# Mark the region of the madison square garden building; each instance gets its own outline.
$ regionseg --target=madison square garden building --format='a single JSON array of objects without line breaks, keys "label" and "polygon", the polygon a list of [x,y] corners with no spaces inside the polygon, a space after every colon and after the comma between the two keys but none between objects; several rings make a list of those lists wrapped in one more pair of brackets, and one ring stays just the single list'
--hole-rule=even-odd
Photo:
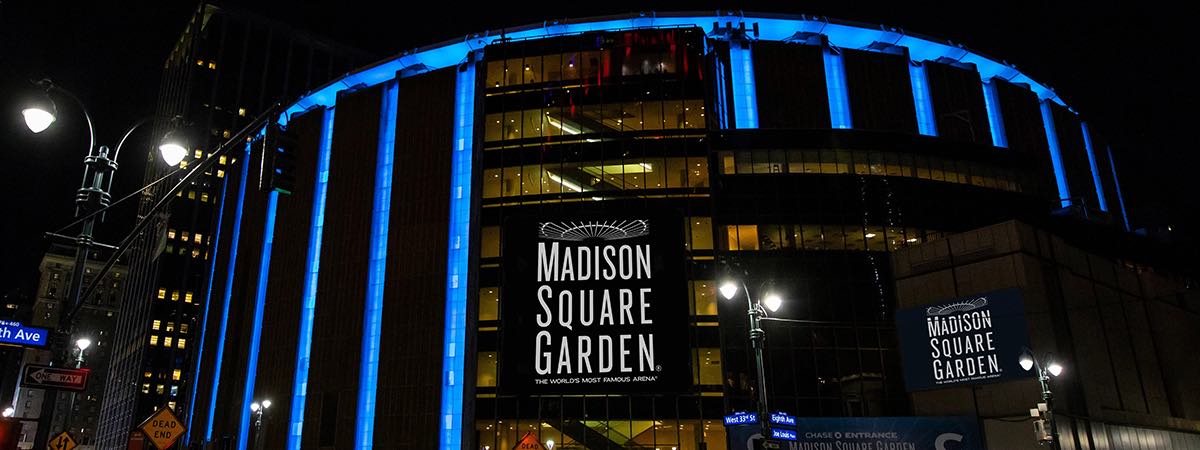
[{"label": "madison square garden building", "polygon": [[246,449],[255,433],[250,403],[271,399],[262,431],[266,448],[334,448],[509,449],[531,439],[560,448],[731,449],[723,416],[755,409],[755,370],[748,342],[745,300],[718,301],[717,284],[728,277],[742,280],[756,298],[768,290],[783,294],[783,306],[771,316],[801,321],[767,323],[767,373],[772,408],[802,417],[914,417],[896,330],[897,297],[890,253],[1012,218],[1036,223],[1055,210],[1086,210],[1096,227],[1127,228],[1116,171],[1107,143],[1051,90],[1009,66],[947,42],[882,27],[801,16],[658,14],[557,21],[473,35],[400,54],[345,76],[291,103],[279,119],[296,137],[296,187],[290,195],[256,190],[260,155],[249,146],[236,152],[223,190],[194,406],[183,412],[191,441],[227,442]]}]

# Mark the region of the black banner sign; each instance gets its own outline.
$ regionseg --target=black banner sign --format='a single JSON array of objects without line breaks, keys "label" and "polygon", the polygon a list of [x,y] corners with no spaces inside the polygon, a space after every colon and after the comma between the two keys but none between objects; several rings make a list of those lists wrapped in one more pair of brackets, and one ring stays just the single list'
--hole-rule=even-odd
[{"label": "black banner sign", "polygon": [[683,272],[685,262],[682,216],[658,212],[651,214],[623,214],[514,218],[505,223],[503,231],[503,284],[501,292],[502,346],[499,364],[501,390],[506,393],[535,394],[671,392],[687,389],[691,382],[686,283]]},{"label": "black banner sign", "polygon": [[1028,344],[1028,334],[1020,291],[1014,288],[985,293],[920,307],[900,310],[895,314],[904,364],[905,381],[909,391],[945,387],[962,384],[976,384],[1002,381],[1033,376],[1018,365],[1019,357]]}]

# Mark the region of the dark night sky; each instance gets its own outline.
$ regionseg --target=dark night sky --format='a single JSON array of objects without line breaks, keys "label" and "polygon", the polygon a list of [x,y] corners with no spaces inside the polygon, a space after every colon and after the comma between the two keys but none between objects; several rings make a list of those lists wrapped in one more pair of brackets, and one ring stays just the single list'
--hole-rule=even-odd
[{"label": "dark night sky", "polygon": [[[862,2],[562,2],[544,5],[527,2],[494,2],[489,11],[471,10],[466,2],[432,2],[421,7],[431,12],[417,14],[410,2],[389,2],[384,6],[326,1],[302,2],[228,2],[382,56],[479,31],[560,18],[644,11],[739,9],[749,11],[800,13],[888,25],[961,43],[976,51],[1012,62],[1035,79],[1052,86],[1094,129],[1112,138],[1134,227],[1174,224],[1176,230],[1197,228],[1196,212],[1200,209],[1192,179],[1200,157],[1191,136],[1197,132],[1195,120],[1197,52],[1190,47],[1192,25],[1187,15],[1146,2],[1094,2],[1048,6],[1029,4],[1001,6],[1009,2],[920,2],[918,6]],[[195,6],[191,1],[123,2],[107,0],[89,2],[0,0],[0,171],[6,208],[0,231],[0,295],[19,289],[30,294],[37,278],[37,263],[47,245],[40,234],[71,222],[73,193],[79,184],[87,135],[73,106],[60,100],[60,121],[41,135],[30,134],[18,114],[28,79],[50,77],[82,98],[96,123],[98,143],[112,146],[135,120],[153,112],[162,63]],[[114,197],[122,197],[141,185],[147,131],[121,157]],[[134,209],[120,208],[100,228],[101,241],[116,242],[132,225]]]}]

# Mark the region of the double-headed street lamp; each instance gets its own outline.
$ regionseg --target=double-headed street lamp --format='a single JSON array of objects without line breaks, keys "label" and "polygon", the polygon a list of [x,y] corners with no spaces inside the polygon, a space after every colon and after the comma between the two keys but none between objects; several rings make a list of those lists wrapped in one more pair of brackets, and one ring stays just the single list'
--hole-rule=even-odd
[{"label": "double-headed street lamp", "polygon": [[254,438],[254,449],[261,448],[260,441],[262,437],[263,416],[272,404],[271,400],[265,399],[260,402],[258,401],[251,403],[250,408],[251,412],[255,415],[254,427],[255,425]]},{"label": "double-headed street lamp", "polygon": [[1065,369],[1060,362],[1052,356],[1048,355],[1038,358],[1030,349],[1026,349],[1019,358],[1019,365],[1026,371],[1034,370],[1041,388],[1042,401],[1036,409],[1031,409],[1030,414],[1034,417],[1043,417],[1035,422],[1035,433],[1039,443],[1051,446],[1051,448],[1058,448],[1058,434],[1055,421],[1052,402],[1053,396],[1049,383],[1052,377],[1059,377]]},{"label": "double-headed street lamp", "polygon": [[773,312],[778,310],[782,303],[782,299],[778,294],[769,292],[757,302],[753,300],[749,291],[744,282],[730,280],[723,282],[719,289],[722,296],[728,300],[732,300],[740,291],[744,293],[747,303],[747,312],[749,319],[749,338],[754,351],[757,376],[758,406],[758,412],[757,416],[763,437],[767,439],[770,435],[768,427],[769,413],[767,397],[763,350],[765,341],[765,332],[761,329],[760,322],[767,314],[767,310]]}]

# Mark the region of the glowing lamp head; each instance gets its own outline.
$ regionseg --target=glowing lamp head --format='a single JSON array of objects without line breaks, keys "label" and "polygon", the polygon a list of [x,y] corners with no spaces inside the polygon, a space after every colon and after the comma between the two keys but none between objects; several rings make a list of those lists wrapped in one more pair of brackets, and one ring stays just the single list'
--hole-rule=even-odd
[{"label": "glowing lamp head", "polygon": [[1051,361],[1047,366],[1046,370],[1053,376],[1056,377],[1060,376],[1064,370],[1064,368],[1059,362],[1055,361]]},{"label": "glowing lamp head", "polygon": [[81,351],[85,350],[91,346],[92,342],[90,339],[85,338],[81,338],[76,341],[76,347],[80,349]]},{"label": "glowing lamp head", "polygon": [[186,148],[174,132],[167,132],[159,146],[159,149],[162,160],[169,166],[176,166],[185,158],[188,153]]},{"label": "glowing lamp head", "polygon": [[732,281],[726,281],[718,288],[721,294],[726,300],[732,299],[736,295],[738,291],[738,287],[736,283]]},{"label": "glowing lamp head", "polygon": [[50,127],[56,119],[55,114],[50,110],[45,109],[42,107],[31,107],[23,110],[22,113],[27,127],[34,133],[39,133]]},{"label": "glowing lamp head", "polygon": [[555,443],[552,439],[548,439],[545,443],[547,445],[545,445],[548,450],[553,450]]},{"label": "glowing lamp head", "polygon": [[253,412],[257,412],[261,409],[261,405],[257,402],[253,402],[250,406],[251,411]]},{"label": "glowing lamp head", "polygon": [[1031,355],[1026,353],[1021,355],[1018,361],[1022,369],[1028,371],[1032,369],[1034,365],[1034,361]]},{"label": "glowing lamp head", "polygon": [[6,407],[3,411],[1,415],[6,418],[11,417],[13,417],[15,413],[15,409],[12,407]]},{"label": "glowing lamp head", "polygon": [[263,400],[261,403],[262,409],[269,409],[272,404],[272,403],[268,398],[267,400]]},{"label": "glowing lamp head", "polygon": [[773,293],[769,293],[763,300],[764,305],[769,311],[774,312],[780,308],[782,304],[782,300],[780,296]]}]

